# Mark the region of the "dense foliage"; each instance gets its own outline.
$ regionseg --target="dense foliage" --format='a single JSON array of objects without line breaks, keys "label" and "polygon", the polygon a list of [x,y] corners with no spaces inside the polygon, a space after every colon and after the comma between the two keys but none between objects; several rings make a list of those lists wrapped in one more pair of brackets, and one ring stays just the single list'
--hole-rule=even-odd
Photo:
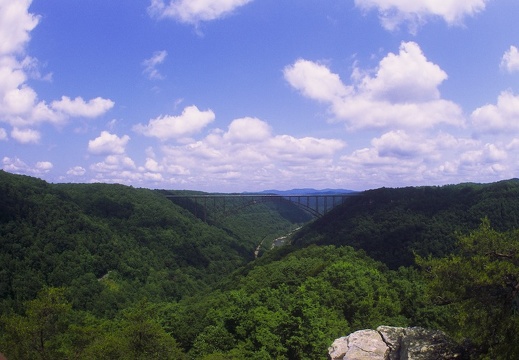
[{"label": "dense foliage", "polygon": [[[469,184],[455,186],[372,190],[350,198],[345,204],[295,234],[294,245],[271,249],[270,241],[307,221],[309,215],[287,203],[262,203],[242,208],[239,214],[218,219],[216,212],[202,219],[200,204],[172,202],[163,195],[167,192],[104,184],[50,184],[33,178],[0,172],[0,351],[12,359],[322,359],[333,339],[359,329],[383,325],[436,327],[472,345],[474,356],[491,359],[513,359],[518,358],[519,246],[517,230],[519,181],[483,185]],[[259,258],[254,257],[260,243],[265,244]]]},{"label": "dense foliage", "polygon": [[303,246],[310,244],[327,245],[347,245],[366,251],[368,255],[386,264],[393,269],[414,264],[415,253],[422,256],[429,254],[437,256],[444,256],[452,252],[456,245],[457,233],[466,233],[478,227],[482,218],[487,217],[496,230],[503,231],[519,227],[519,179],[489,184],[465,184],[436,187],[411,187],[394,189],[386,188],[367,191],[347,199],[345,205],[336,208],[325,217],[316,221],[298,234],[293,243]]},{"label": "dense foliage", "polygon": [[213,197],[205,198],[203,193],[191,191],[163,191],[159,191],[166,196],[171,196],[172,201],[190,212],[199,219],[223,229],[228,233],[248,243],[258,245],[257,249],[259,254],[272,248],[273,242],[277,238],[289,234],[301,225],[312,220],[312,215],[292,202],[283,198],[266,199],[256,198],[251,194],[243,198],[222,196],[223,194],[208,195]]},{"label": "dense foliage", "polygon": [[437,305],[445,315],[443,326],[452,334],[461,339],[468,338],[477,345],[486,359],[519,359],[519,230],[499,232],[492,229],[489,222],[486,218],[477,230],[465,236],[460,236],[456,252],[444,258],[419,258],[418,262],[424,270],[428,280],[428,294],[433,305]]},{"label": "dense foliage", "polygon": [[209,285],[252,258],[253,249],[219,229],[201,223],[163,197],[149,190],[102,184],[80,185],[53,185],[31,178],[9,175],[1,171],[0,234],[0,308],[19,308],[21,302],[33,299],[44,286],[68,287],[73,306],[105,315],[113,313],[143,296],[159,300],[176,300],[185,295],[209,289]]},{"label": "dense foliage", "polygon": [[[197,358],[212,354],[219,354],[227,359],[318,359],[326,357],[327,348],[335,338],[357,329],[384,324],[406,325],[414,323],[419,316],[408,304],[415,302],[419,304],[423,298],[422,283],[416,271],[407,269],[397,272],[387,270],[385,266],[350,248],[320,247],[313,246],[302,250],[288,251],[288,254],[270,253],[235,276],[223,290],[214,292],[190,305],[197,314],[197,329],[191,336],[186,326],[173,329],[173,334],[181,343],[184,348],[190,349],[189,354]],[[179,317],[177,323],[190,322],[185,318]]]}]

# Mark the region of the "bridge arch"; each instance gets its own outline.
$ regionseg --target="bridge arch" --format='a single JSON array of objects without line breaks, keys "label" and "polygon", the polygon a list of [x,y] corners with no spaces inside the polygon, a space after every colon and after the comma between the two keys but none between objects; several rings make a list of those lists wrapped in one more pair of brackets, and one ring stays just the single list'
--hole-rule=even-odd
[{"label": "bridge arch", "polygon": [[327,194],[311,194],[307,195],[303,194],[287,194],[283,195],[271,194],[166,194],[165,196],[180,206],[187,208],[189,207],[188,202],[192,205],[193,209],[188,209],[196,216],[207,222],[208,220],[208,212],[215,213],[219,213],[218,219],[223,219],[248,207],[261,203],[278,201],[291,203],[310,214],[313,218],[319,218],[335,207],[344,203],[345,199],[353,194],[335,194],[331,195]]}]

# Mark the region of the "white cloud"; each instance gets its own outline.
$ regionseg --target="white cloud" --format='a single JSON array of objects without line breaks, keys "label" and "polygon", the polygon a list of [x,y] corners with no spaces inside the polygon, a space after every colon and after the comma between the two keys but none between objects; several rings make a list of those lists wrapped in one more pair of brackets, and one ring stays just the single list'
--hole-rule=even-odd
[{"label": "white cloud", "polygon": [[51,108],[58,111],[63,114],[73,117],[81,117],[94,118],[99,116],[111,109],[114,105],[113,101],[99,97],[90,100],[86,103],[81,97],[77,97],[73,100],[66,96],[62,96],[61,100],[51,102]]},{"label": "white cloud", "polygon": [[443,81],[447,79],[447,74],[437,65],[428,61],[418,45],[413,42],[401,43],[399,54],[390,53],[380,61],[377,73],[373,78],[366,75],[359,86],[362,91],[370,95],[373,99],[380,100],[387,100],[393,103],[420,103],[439,99],[440,95],[438,87]]},{"label": "white cloud", "polygon": [[184,23],[197,24],[203,21],[211,21],[225,16],[231,13],[236,9],[252,1],[253,0],[170,0],[168,3],[163,0],[151,0],[151,5],[147,8],[150,15],[160,18],[171,18]]},{"label": "white cloud", "polygon": [[130,138],[127,134],[122,137],[118,137],[117,135],[109,133],[108,131],[102,131],[99,137],[93,140],[90,140],[88,144],[88,150],[90,153],[99,155],[106,154],[124,154],[126,146]]},{"label": "white cloud", "polygon": [[164,167],[159,164],[156,160],[151,158],[147,158],[145,164],[145,169],[152,172],[160,172],[164,171]]},{"label": "white cloud", "polygon": [[[440,133],[434,136],[421,133],[409,132],[401,130],[396,130],[385,133],[379,137],[371,140],[372,148],[366,148],[354,151],[351,155],[343,156],[342,160],[365,168],[379,167],[379,171],[385,169],[381,172],[390,172],[397,171],[403,173],[411,172],[421,167],[426,163],[434,162],[443,158],[442,152],[449,152],[460,148],[464,148],[464,145],[450,135]],[[401,170],[405,167],[405,171]]]},{"label": "white cloud", "polygon": [[517,133],[519,130],[519,96],[515,96],[511,91],[504,91],[499,95],[496,105],[488,104],[478,108],[471,113],[471,118],[474,128],[477,133]]},{"label": "white cloud", "polygon": [[385,185],[394,186],[400,184],[421,185],[457,183],[465,181],[475,181],[488,182],[515,176],[510,166],[511,158],[517,158],[516,152],[502,144],[485,143],[469,138],[458,137],[441,132],[436,133],[410,132],[398,130],[388,132],[376,138],[372,139],[370,147],[355,150],[350,154],[341,157],[337,172],[348,174],[356,179],[357,183],[363,183],[367,186],[379,187]]},{"label": "white cloud", "polygon": [[22,67],[28,76],[32,79],[45,81],[50,82],[52,81],[53,75],[52,73],[48,73],[44,75],[41,74],[40,69],[41,65],[38,59],[30,57],[31,56],[26,56],[21,63]]},{"label": "white cloud", "polygon": [[292,182],[294,177],[311,181],[315,180],[324,183],[330,174],[327,170],[331,169],[334,157],[345,145],[342,140],[315,138],[311,137],[297,138],[287,135],[273,135],[270,126],[265,122],[256,118],[243,118],[235,120],[229,124],[227,131],[216,130],[203,139],[183,146],[162,146],[163,157],[159,162],[164,169],[164,177],[171,176],[177,181],[217,184],[225,186],[239,180],[243,184],[248,184],[252,188],[274,186],[279,186],[285,182]]},{"label": "white cloud", "polygon": [[381,157],[389,157],[403,159],[426,155],[432,155],[433,148],[430,141],[424,141],[424,139],[418,138],[414,135],[411,135],[406,132],[401,130],[391,131],[382,135],[380,138],[376,138],[372,140],[372,144],[377,150],[378,155]]},{"label": "white cloud", "polygon": [[18,53],[23,51],[26,43],[30,40],[30,32],[38,25],[39,17],[27,12],[32,0],[0,0],[0,56],[7,54]]},{"label": "white cloud", "polygon": [[35,166],[32,167],[19,158],[17,157],[13,158],[7,157],[2,158],[2,166],[3,170],[14,173],[21,174],[27,174],[39,176],[49,172],[53,168],[53,164],[47,161],[43,161],[37,162]]},{"label": "white cloud", "polygon": [[15,173],[25,173],[29,172],[29,166],[24,162],[20,159],[16,157],[14,158],[7,157],[3,157],[2,161],[3,169],[3,170]]},{"label": "white cloud", "polygon": [[185,108],[180,116],[172,116],[170,115],[158,117],[149,121],[148,125],[137,124],[132,129],[136,132],[150,137],[155,137],[163,141],[171,139],[176,139],[186,137],[199,132],[216,118],[212,110],[201,111],[194,105]]},{"label": "white cloud", "polygon": [[353,92],[353,88],[345,86],[338,75],[333,73],[324,65],[303,59],[299,59],[291,66],[285,68],[284,73],[285,78],[292,86],[300,91],[305,96],[323,102],[332,102],[347,96]]},{"label": "white cloud", "polygon": [[232,142],[237,142],[248,143],[261,141],[266,139],[271,136],[271,130],[270,126],[266,123],[256,118],[246,117],[248,118],[243,118],[232,121],[227,132],[224,136],[225,139]]},{"label": "white cloud", "polygon": [[8,136],[6,130],[4,128],[0,128],[0,141],[3,141],[8,140]]},{"label": "white cloud", "polygon": [[341,140],[306,137],[298,138],[287,135],[274,135],[268,123],[256,118],[246,117],[232,120],[226,130],[214,129],[206,136],[199,141],[191,140],[187,143],[175,146],[162,144],[159,149],[145,148],[146,159],[142,165],[136,165],[126,154],[114,154],[106,157],[103,161],[92,164],[89,169],[95,173],[94,180],[98,181],[134,184],[142,184],[148,187],[179,187],[200,189],[206,187],[232,190],[265,188],[275,186],[290,186],[296,178],[320,182],[324,186],[333,175],[333,159],[346,144]]},{"label": "white cloud", "polygon": [[20,129],[15,127],[11,132],[11,137],[17,141],[23,144],[32,143],[37,143],[40,141],[41,135],[38,131],[30,129]]},{"label": "white cloud", "polygon": [[118,154],[114,155],[109,155],[102,161],[91,165],[90,170],[95,173],[92,181],[97,182],[130,184],[128,185],[143,184],[149,186],[152,184],[164,184],[166,180],[161,173],[157,172],[151,171],[143,167],[137,167],[133,159],[123,154]]},{"label": "white cloud", "polygon": [[41,172],[46,172],[50,171],[53,167],[53,164],[50,162],[46,161],[36,162],[36,169]]},{"label": "white cloud", "polygon": [[38,94],[27,82],[29,78],[40,80],[49,80],[51,75],[42,76],[39,72],[37,59],[25,55],[25,49],[30,39],[30,33],[38,23],[39,17],[29,12],[30,0],[0,0],[0,121],[11,125],[17,140],[25,143],[38,141],[40,135],[36,131],[28,128],[35,127],[44,122],[49,122],[55,124],[62,124],[71,117],[98,117],[113,107],[113,101],[99,97],[86,102],[80,97],[73,100],[64,96],[60,101],[53,101],[50,105],[46,102],[38,99]]},{"label": "white cloud", "polygon": [[94,172],[103,173],[119,173],[129,171],[133,172],[136,170],[136,166],[134,162],[131,158],[126,155],[122,154],[112,154],[114,155],[109,155],[101,162],[94,164],[90,167]]},{"label": "white cloud", "polygon": [[519,52],[518,48],[514,46],[510,46],[509,50],[507,50],[504,54],[500,65],[501,69],[508,71],[510,73],[514,72],[519,71]]},{"label": "white cloud", "polygon": [[333,115],[338,121],[344,121],[350,129],[401,127],[410,128],[428,128],[443,123],[458,126],[463,125],[464,121],[460,107],[452,102],[441,99],[438,87],[447,78],[447,74],[437,65],[428,61],[417,44],[413,42],[403,42],[398,54],[391,53],[381,60],[374,76],[370,76],[368,72],[355,69],[352,76],[353,85],[345,85],[337,74],[333,73],[324,65],[306,60],[299,60],[284,69],[285,79],[305,96],[328,104]]},{"label": "white cloud", "polygon": [[144,60],[142,64],[144,67],[143,73],[151,80],[161,80],[165,77],[157,70],[157,66],[163,63],[167,56],[167,51],[163,50],[161,51],[157,51],[153,54],[151,58]]},{"label": "white cloud", "polygon": [[472,16],[484,10],[488,0],[390,0],[355,0],[355,5],[360,8],[365,10],[378,9],[379,14],[383,27],[389,30],[394,30],[398,28],[400,24],[407,23],[411,32],[415,32],[418,26],[422,25],[431,17],[442,17],[447,24],[452,25],[460,24],[466,16]]},{"label": "white cloud", "polygon": [[81,166],[76,166],[72,168],[71,168],[67,171],[67,175],[76,176],[82,176],[86,173],[86,169]]},{"label": "white cloud", "polygon": [[13,119],[21,118],[21,116],[30,117],[30,114],[36,103],[37,99],[37,95],[34,90],[26,85],[27,76],[21,63],[11,56],[0,56],[0,77],[2,80],[0,83],[0,118],[5,121],[11,123]]},{"label": "white cloud", "polygon": [[269,155],[275,159],[282,161],[295,162],[306,162],[310,160],[322,159],[327,161],[333,158],[334,154],[345,146],[344,141],[333,139],[323,139],[310,137],[296,138],[289,135],[278,135],[269,140],[267,150]]},{"label": "white cloud", "polygon": [[317,187],[335,186],[360,189],[383,186],[418,185],[456,183],[467,181],[487,182],[515,176],[513,164],[519,163],[519,139],[502,142],[485,142],[475,139],[455,136],[440,130],[430,129],[401,129],[389,130],[374,138],[366,147],[350,150],[350,154],[342,154],[347,145],[339,139],[308,137],[296,137],[284,134],[275,134],[269,124],[257,118],[245,117],[231,122],[226,129],[214,129],[202,139],[179,145],[162,145],[156,148],[145,148],[145,159],[142,164],[137,164],[124,153],[108,155],[105,159],[90,166],[95,181],[141,184],[147,187],[172,188],[193,188],[210,191],[225,191],[256,190],[274,187],[287,188],[308,184]]}]

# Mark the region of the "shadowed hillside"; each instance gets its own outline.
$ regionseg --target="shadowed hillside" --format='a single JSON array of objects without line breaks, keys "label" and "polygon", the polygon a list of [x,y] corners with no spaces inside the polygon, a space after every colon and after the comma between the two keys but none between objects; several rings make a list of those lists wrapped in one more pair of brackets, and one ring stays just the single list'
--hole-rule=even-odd
[{"label": "shadowed hillside", "polygon": [[293,243],[298,246],[305,246],[309,244],[326,245],[350,245],[357,249],[363,249],[372,257],[383,262],[392,268],[414,264],[414,253],[424,256],[428,254],[442,256],[451,252],[454,248],[458,233],[465,233],[476,228],[484,217],[488,217],[493,227],[501,231],[519,228],[519,179],[489,184],[466,184],[431,187],[384,188],[366,191],[347,199],[344,205],[338,207],[324,217],[317,220],[296,235]]}]

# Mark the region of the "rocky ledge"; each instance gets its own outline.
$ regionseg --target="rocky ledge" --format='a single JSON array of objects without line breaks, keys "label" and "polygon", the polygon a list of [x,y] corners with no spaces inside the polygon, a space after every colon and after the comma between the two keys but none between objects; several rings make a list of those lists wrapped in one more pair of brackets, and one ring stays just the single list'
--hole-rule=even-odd
[{"label": "rocky ledge", "polygon": [[460,360],[467,358],[465,351],[444,333],[436,330],[430,330],[418,327],[410,327],[406,328],[400,327],[381,326],[374,330],[363,330],[357,331],[347,336],[335,340],[329,350],[329,360],[429,360],[452,359]]}]

